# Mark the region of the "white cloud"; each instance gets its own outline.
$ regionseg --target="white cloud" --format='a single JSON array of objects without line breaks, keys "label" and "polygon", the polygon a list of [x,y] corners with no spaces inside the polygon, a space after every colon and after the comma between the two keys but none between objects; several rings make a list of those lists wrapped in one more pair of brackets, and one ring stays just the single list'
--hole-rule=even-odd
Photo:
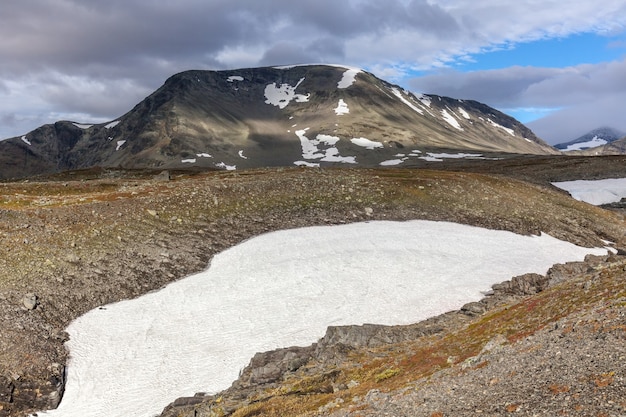
[{"label": "white cloud", "polygon": [[455,71],[442,72],[438,74],[417,78],[410,81],[411,87],[420,91],[460,98],[472,99],[486,103],[503,111],[533,108],[537,111],[543,110],[549,115],[527,124],[539,136],[553,144],[574,139],[592,129],[607,126],[626,131],[626,120],[623,116],[623,105],[626,101],[626,59],[624,60],[592,65],[588,64],[564,68],[513,67],[503,69],[463,73]]}]

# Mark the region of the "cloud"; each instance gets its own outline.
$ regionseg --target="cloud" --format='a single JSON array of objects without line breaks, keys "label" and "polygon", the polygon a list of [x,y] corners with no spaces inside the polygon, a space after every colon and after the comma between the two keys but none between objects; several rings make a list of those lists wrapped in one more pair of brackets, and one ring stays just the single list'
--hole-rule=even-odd
[{"label": "cloud", "polygon": [[595,128],[606,125],[626,131],[626,120],[623,116],[623,105],[626,101],[626,59],[592,65],[588,64],[564,68],[513,67],[496,70],[477,71],[466,73],[451,70],[409,80],[409,84],[412,89],[422,92],[480,101],[504,111],[527,108],[546,109],[550,114],[542,119],[527,124],[540,136],[550,143],[557,143],[575,138]]},{"label": "cloud", "polygon": [[564,143],[577,138],[594,129],[601,127],[611,127],[626,133],[626,119],[624,119],[624,103],[626,103],[626,92],[622,91],[608,96],[599,97],[595,100],[585,102],[569,107],[527,124],[536,134],[552,144]]},{"label": "cloud", "polygon": [[[593,1],[576,2],[565,7],[558,0],[505,2],[448,0],[437,4],[424,0],[355,0],[339,2],[332,0],[210,0],[181,0],[174,2],[157,2],[149,0],[28,0],[3,4],[0,25],[0,100],[11,105],[0,105],[0,117],[15,113],[17,120],[31,120],[36,113],[46,120],[53,114],[65,111],[112,118],[128,110],[129,103],[157,88],[170,74],[189,69],[220,69],[305,62],[333,62],[363,67],[381,75],[394,75],[397,81],[416,69],[444,68],[482,51],[526,41],[587,31],[602,32],[622,30],[626,24],[626,4],[621,0],[604,0],[601,8]],[[511,86],[503,78],[500,82],[501,90],[521,94],[519,84]],[[18,133],[0,125],[0,136]],[[538,69],[528,77],[547,78]],[[35,127],[17,123],[15,129],[31,129]],[[561,86],[552,83],[552,88],[559,90]]]}]

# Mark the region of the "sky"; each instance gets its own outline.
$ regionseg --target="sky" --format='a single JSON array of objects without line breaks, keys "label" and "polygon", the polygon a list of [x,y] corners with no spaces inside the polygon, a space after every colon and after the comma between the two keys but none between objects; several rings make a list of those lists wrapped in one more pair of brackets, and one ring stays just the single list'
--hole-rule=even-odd
[{"label": "sky", "polygon": [[527,236],[452,223],[417,220],[406,222],[367,222],[286,230],[260,235],[216,255],[207,269],[144,296],[94,309],[72,322],[67,330],[71,337],[66,344],[70,352],[64,397],[58,409],[41,415],[52,417],[122,416],[155,416],[177,398],[200,392],[216,393],[229,387],[256,352],[262,352],[288,346],[309,346],[325,334],[327,326],[370,323],[383,324],[409,324],[462,307],[466,303],[480,300],[491,285],[530,272],[545,274],[554,263],[581,260],[588,254],[607,254],[606,248],[583,248],[545,235]]},{"label": "sky", "polygon": [[303,63],[332,63],[360,67],[412,91],[480,101],[516,117],[550,144],[571,140],[597,127],[609,126],[626,132],[626,119],[623,108],[626,101],[626,0],[591,1],[521,0],[513,2],[501,0],[343,0],[181,0],[174,2],[146,0],[7,0],[0,9],[0,138],[23,135],[43,124],[60,120],[93,123],[115,120],[160,86],[171,74],[190,69],[216,70]]}]

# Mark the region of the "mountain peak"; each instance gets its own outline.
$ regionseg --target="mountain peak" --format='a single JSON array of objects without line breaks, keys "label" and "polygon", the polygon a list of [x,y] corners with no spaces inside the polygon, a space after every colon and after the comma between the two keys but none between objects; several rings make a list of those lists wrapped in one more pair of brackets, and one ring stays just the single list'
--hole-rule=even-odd
[{"label": "mountain peak", "polygon": [[571,151],[577,151],[590,149],[609,144],[625,136],[625,133],[610,127],[600,127],[590,131],[587,133],[571,141],[555,145],[555,148],[562,150],[566,152]]},{"label": "mountain peak", "polygon": [[123,116],[110,123],[92,125],[62,124],[40,128],[23,136],[0,143],[0,177],[24,176],[97,166],[106,167],[169,169],[176,168],[215,169],[236,169],[272,166],[326,166],[347,165],[368,167],[393,165],[419,166],[435,159],[429,153],[454,156],[470,154],[480,158],[484,152],[546,154],[555,152],[517,120],[481,103],[431,95],[416,95],[358,68],[340,65],[306,64],[216,71],[188,70],[169,77],[162,86]]}]

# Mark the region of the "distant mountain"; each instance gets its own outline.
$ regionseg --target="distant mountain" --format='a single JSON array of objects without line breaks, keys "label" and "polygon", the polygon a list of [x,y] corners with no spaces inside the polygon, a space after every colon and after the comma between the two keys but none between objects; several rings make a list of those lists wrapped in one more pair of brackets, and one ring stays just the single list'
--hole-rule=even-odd
[{"label": "distant mountain", "polygon": [[258,68],[222,71],[187,71],[170,77],[165,84],[123,116],[109,123],[90,125],[66,121],[45,125],[25,135],[0,142],[0,178],[20,177],[99,166],[106,167],[171,169],[177,168],[228,169],[300,165],[315,166],[352,165],[356,166],[415,165],[439,152],[480,152],[548,154],[557,152],[516,120],[486,105],[473,101],[428,95],[415,95],[361,70],[338,66],[305,65],[299,66]]},{"label": "distant mountain", "polygon": [[619,139],[626,136],[625,133],[609,127],[604,127],[595,129],[578,138],[568,142],[555,145],[555,148],[567,152],[584,150],[601,146],[606,145]]}]

